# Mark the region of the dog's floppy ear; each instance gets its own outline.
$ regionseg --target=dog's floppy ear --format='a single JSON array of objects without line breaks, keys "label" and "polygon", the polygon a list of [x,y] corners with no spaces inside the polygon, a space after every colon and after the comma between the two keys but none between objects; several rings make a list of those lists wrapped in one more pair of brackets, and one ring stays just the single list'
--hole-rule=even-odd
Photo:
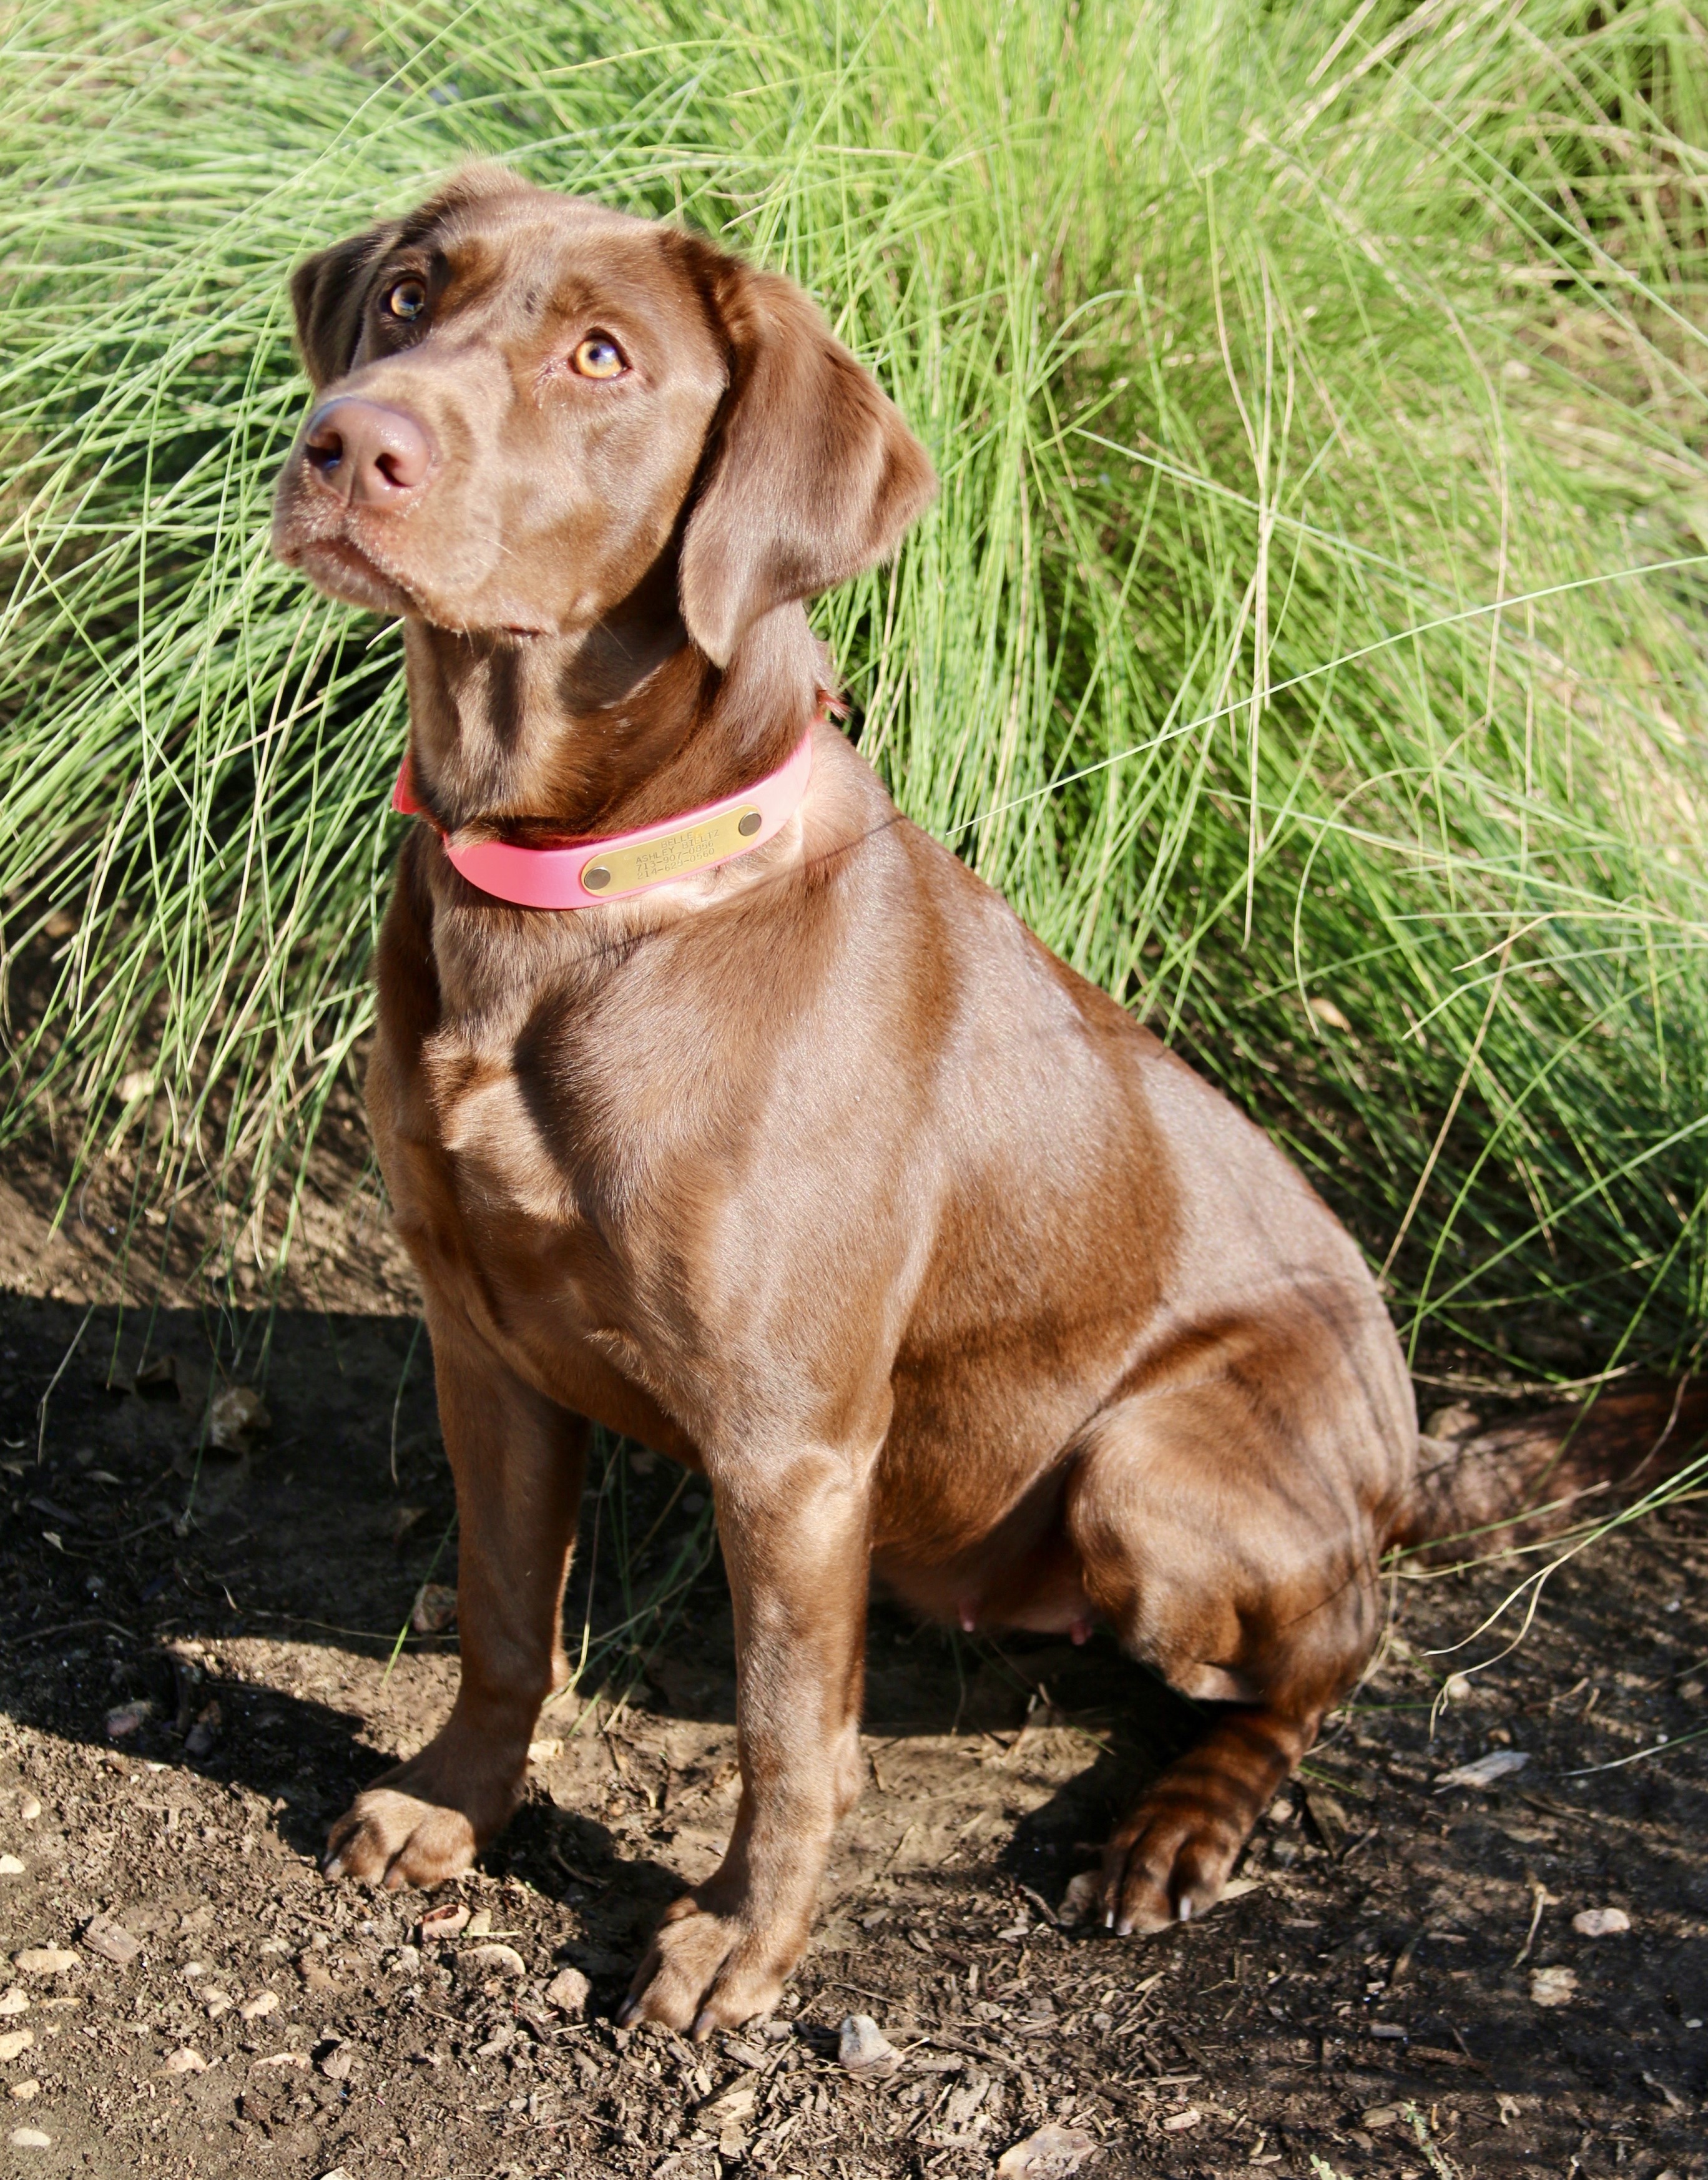
[{"label": "dog's floppy ear", "polygon": [[399,238],[400,223],[392,223],[376,227],[341,241],[302,261],[292,272],[290,285],[299,348],[309,377],[317,391],[345,373],[353,363],[372,269]]},{"label": "dog's floppy ear", "polygon": [[730,379],[680,548],[680,607],[691,640],[718,665],[726,665],[744,632],[775,606],[822,592],[886,557],[937,488],[931,461],[891,402],[831,333],[817,307],[791,282],[720,257],[709,296],[730,345]]}]

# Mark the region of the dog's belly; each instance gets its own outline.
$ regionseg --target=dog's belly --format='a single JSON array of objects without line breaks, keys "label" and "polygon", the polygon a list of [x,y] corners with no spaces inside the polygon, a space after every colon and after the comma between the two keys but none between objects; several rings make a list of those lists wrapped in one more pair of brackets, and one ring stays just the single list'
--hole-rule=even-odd
[{"label": "dog's belly", "polygon": [[881,1468],[873,1562],[874,1577],[916,1611],[967,1629],[996,1627],[1083,1637],[1094,1616],[1064,1515],[1074,1466],[1072,1447],[1088,1404],[1084,1385],[1038,1378],[1003,1389],[969,1423],[967,1434],[941,1429],[948,1418],[934,1402],[919,1410],[905,1374],[898,1379],[896,1411]]},{"label": "dog's belly", "polygon": [[958,1626],[967,1632],[995,1627],[1041,1634],[1069,1634],[1080,1642],[1088,1634],[1096,1614],[1083,1583],[1077,1561],[1064,1535],[1046,1539],[1030,1556],[1016,1560],[993,1550],[974,1551],[949,1567],[923,1567],[899,1554],[874,1552],[873,1576],[906,1605],[923,1616]]}]

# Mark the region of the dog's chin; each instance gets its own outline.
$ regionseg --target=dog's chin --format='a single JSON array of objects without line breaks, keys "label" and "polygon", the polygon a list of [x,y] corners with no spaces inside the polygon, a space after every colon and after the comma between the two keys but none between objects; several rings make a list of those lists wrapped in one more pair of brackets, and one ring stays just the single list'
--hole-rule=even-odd
[{"label": "dog's chin", "polygon": [[344,603],[388,615],[411,618],[463,637],[479,636],[520,642],[549,636],[560,631],[524,617],[526,609],[512,612],[501,606],[490,621],[484,614],[477,623],[436,606],[431,597],[382,565],[346,537],[295,537],[283,528],[275,534],[274,550],[278,559],[302,573],[321,592]]},{"label": "dog's chin", "polygon": [[410,590],[345,537],[291,537],[288,534],[276,539],[275,549],[280,559],[300,570],[321,592],[344,603],[388,615],[421,614],[423,606]]}]

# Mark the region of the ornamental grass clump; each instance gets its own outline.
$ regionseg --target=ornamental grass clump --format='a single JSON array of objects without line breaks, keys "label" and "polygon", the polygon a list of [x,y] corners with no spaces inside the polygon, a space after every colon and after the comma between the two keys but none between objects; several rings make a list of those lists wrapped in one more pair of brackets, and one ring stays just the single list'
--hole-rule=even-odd
[{"label": "ornamental grass clump", "polygon": [[910,816],[956,847],[1052,944],[1183,1048],[1283,1140],[1381,1264],[1419,1368],[1556,1379],[1688,1360],[1704,1310],[1708,938],[1701,840],[1708,779],[1708,365],[1703,333],[1708,35],[1685,5],[1257,4],[736,0],[716,14],[668,0],[448,8],[21,8],[1,46],[0,897],[11,983],[6,1126],[14,1139],[52,1111],[80,1161],[133,1160],[138,1203],[201,1197],[247,1219],[207,1219],[216,1281],[240,1246],[276,1274],[327,1099],[355,1065],[370,1011],[366,966],[399,833],[386,798],[405,730],[396,630],[313,595],[267,553],[271,482],[305,405],[284,300],[290,264],[477,155],[636,212],[686,220],[805,283],[930,444],[944,491],[895,562],[816,608],[855,701],[862,746]]}]

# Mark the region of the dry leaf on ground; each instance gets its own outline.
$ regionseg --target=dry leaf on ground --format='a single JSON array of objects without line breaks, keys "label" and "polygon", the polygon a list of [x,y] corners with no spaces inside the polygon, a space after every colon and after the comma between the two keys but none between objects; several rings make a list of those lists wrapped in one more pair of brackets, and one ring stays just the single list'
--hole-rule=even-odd
[{"label": "dry leaf on ground", "polygon": [[1497,1748],[1476,1759],[1440,1774],[1434,1782],[1437,1791],[1452,1786],[1480,1787],[1490,1785],[1523,1769],[1531,1761],[1528,1752],[1507,1748]]}]

